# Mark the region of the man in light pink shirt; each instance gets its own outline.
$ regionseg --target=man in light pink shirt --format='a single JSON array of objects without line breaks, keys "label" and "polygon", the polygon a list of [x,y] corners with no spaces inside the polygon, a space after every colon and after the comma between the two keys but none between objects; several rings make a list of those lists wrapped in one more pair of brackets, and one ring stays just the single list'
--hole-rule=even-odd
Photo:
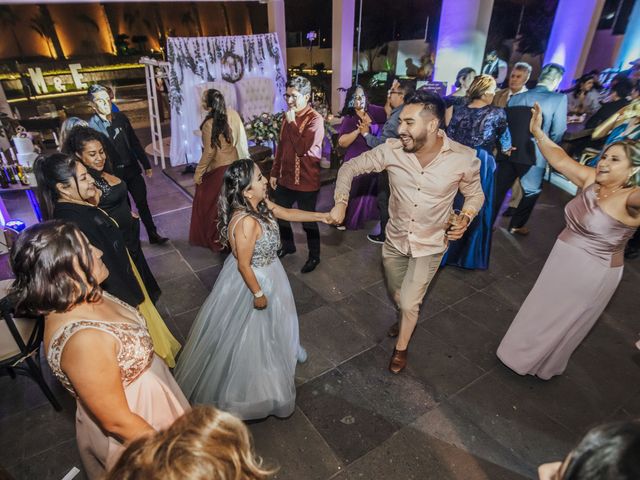
[{"label": "man in light pink shirt", "polygon": [[[385,143],[343,164],[338,174],[334,198],[336,203],[330,214],[336,222],[342,223],[346,211],[352,179],[361,174],[388,171],[391,194],[389,208],[390,219],[386,229],[386,239],[383,249],[383,262],[388,289],[393,296],[401,312],[399,327],[393,326],[389,334],[398,338],[389,367],[391,373],[398,373],[406,366],[408,345],[416,324],[420,306],[430,282],[437,271],[449,241],[461,238],[470,222],[482,207],[484,200],[479,174],[480,164],[474,150],[449,139],[440,128],[444,119],[445,104],[437,94],[425,91],[417,91],[406,99],[400,118],[399,139],[390,139]],[[454,226],[451,222],[453,201],[459,190],[465,197],[463,209]]]}]

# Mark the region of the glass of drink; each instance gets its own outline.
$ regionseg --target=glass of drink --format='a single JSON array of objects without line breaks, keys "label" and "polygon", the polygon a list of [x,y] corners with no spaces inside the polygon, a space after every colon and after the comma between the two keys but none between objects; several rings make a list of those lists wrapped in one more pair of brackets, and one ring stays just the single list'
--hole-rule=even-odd
[{"label": "glass of drink", "polygon": [[448,225],[446,231],[448,234],[452,227],[459,225],[462,221],[463,216],[461,210],[457,209],[453,209],[449,215],[448,221]]}]

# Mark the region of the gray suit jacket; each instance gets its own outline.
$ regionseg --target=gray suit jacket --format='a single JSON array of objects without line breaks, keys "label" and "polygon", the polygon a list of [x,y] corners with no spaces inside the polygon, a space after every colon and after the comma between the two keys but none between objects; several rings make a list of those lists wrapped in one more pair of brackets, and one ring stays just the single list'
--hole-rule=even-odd
[{"label": "gray suit jacket", "polygon": [[[520,106],[533,107],[535,101],[539,103],[542,111],[543,119],[542,129],[554,142],[559,143],[562,139],[567,127],[567,96],[562,94],[553,92],[542,86],[538,86],[526,92],[512,96],[508,103],[507,107]],[[546,162],[536,144],[535,149],[536,160],[535,163],[537,167],[546,167]]]}]

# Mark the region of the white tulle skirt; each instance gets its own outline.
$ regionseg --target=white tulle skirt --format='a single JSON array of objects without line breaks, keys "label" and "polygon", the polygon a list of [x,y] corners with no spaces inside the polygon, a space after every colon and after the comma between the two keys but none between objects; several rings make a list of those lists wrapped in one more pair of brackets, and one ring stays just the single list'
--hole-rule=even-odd
[{"label": "white tulle skirt", "polygon": [[298,319],[293,296],[287,275],[280,261],[276,258],[269,266],[252,268],[268,301],[266,310],[256,310],[253,306],[253,296],[238,271],[236,258],[229,255],[211,293],[199,311],[175,369],[176,380],[192,404],[213,404],[218,408],[232,413],[244,420],[258,419],[273,415],[285,418],[293,413],[295,406],[295,370],[299,345]]}]

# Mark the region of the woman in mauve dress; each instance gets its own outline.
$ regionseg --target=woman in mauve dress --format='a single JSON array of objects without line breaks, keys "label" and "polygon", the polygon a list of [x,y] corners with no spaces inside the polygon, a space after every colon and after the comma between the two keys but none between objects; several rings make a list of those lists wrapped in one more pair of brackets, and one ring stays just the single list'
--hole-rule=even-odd
[{"label": "woman in mauve dress", "polygon": [[563,149],[551,141],[541,129],[542,113],[536,102],[531,121],[531,131],[542,153],[552,167],[560,172],[580,188],[581,192],[565,206],[566,228],[561,232],[534,286],[500,344],[497,355],[504,364],[521,375],[530,374],[545,380],[564,372],[571,355],[592,328],[612,297],[622,277],[624,245],[640,224],[640,146],[638,142],[626,140],[615,142],[606,147],[596,168],[581,165],[566,154]]},{"label": "woman in mauve dress", "polygon": [[76,418],[76,440],[88,479],[100,479],[114,465],[127,443],[142,436],[167,427],[191,407],[163,361],[154,353],[152,340],[146,328],[144,319],[136,309],[104,291],[99,286],[110,274],[102,259],[102,251],[92,246],[77,226],[70,222],[55,220],[31,226],[20,234],[11,252],[11,264],[16,277],[9,294],[18,314],[44,315],[44,343],[47,360],[54,374],[77,401]]},{"label": "woman in mauve dress", "polygon": [[219,240],[218,231],[218,202],[224,174],[228,166],[238,159],[249,158],[248,144],[245,130],[241,118],[235,110],[226,107],[225,101],[221,92],[215,89],[210,89],[204,92],[202,100],[202,106],[208,113],[201,125],[203,152],[194,174],[194,181],[196,189],[193,201],[189,237],[189,244],[209,248],[214,251],[221,251],[223,247]]},{"label": "woman in mauve dress", "polygon": [[[345,104],[341,114],[343,119],[338,132],[339,136],[338,141],[339,146],[346,149],[343,163],[371,149],[370,148],[359,128],[360,123],[369,125],[371,135],[378,136],[386,120],[386,114],[383,107],[368,104],[364,89],[359,85],[354,85],[347,91]],[[354,179],[351,190],[349,204],[345,218],[344,225],[348,230],[362,229],[367,221],[379,218],[377,202],[377,173],[361,175]]]}]

